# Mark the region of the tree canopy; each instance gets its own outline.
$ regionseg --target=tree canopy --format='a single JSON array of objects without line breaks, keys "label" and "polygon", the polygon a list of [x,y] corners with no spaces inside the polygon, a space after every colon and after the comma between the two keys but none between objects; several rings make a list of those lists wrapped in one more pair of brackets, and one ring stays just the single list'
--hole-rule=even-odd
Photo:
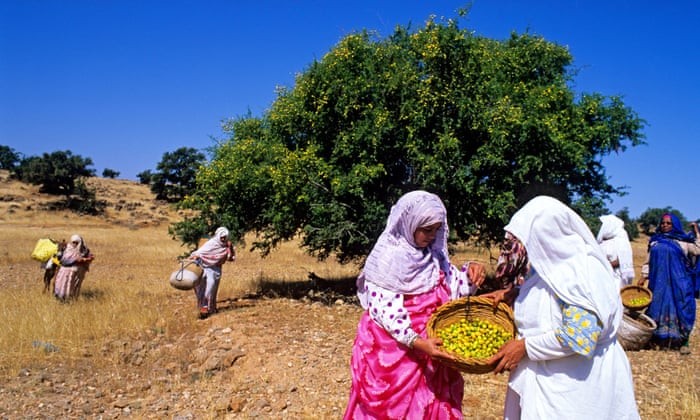
[{"label": "tree canopy", "polygon": [[246,116],[230,120],[223,126],[228,137],[216,146],[210,164],[198,172],[196,191],[182,204],[201,211],[199,216],[173,225],[171,232],[187,242],[196,239],[195,230],[210,231],[218,224],[226,224],[238,238],[248,231],[259,234],[253,246],[265,254],[280,242],[299,235],[303,248],[322,259],[334,254],[343,263],[366,255],[383,228],[391,206],[401,194],[418,188],[437,193],[446,204],[453,239],[472,239],[486,245],[502,239],[502,229],[514,211],[533,195],[547,193],[584,210],[602,208],[604,201],[625,191],[608,183],[602,157],[643,143],[644,121],[617,96],[604,96],[598,93],[576,95],[571,86],[576,71],[572,66],[573,58],[566,48],[531,34],[513,34],[503,42],[475,35],[460,28],[456,20],[430,21],[417,31],[399,25],[391,36],[383,39],[367,31],[350,34],[298,76],[292,88],[281,88],[273,105],[261,118]]},{"label": "tree canopy", "polygon": [[[36,185],[40,185],[41,192],[69,197],[76,192],[77,182],[83,177],[91,177],[95,175],[95,170],[88,167],[93,165],[92,159],[75,155],[69,150],[64,151],[56,151],[49,153],[45,153],[41,156],[24,157],[14,169],[14,176],[22,181]],[[80,190],[84,190],[81,185]]]},{"label": "tree canopy", "polygon": [[20,162],[21,158],[20,154],[10,147],[5,145],[0,145],[0,169],[10,170],[14,170],[15,166]]},{"label": "tree canopy", "polygon": [[150,175],[150,185],[151,191],[155,194],[158,199],[174,202],[180,201],[195,188],[195,182],[197,170],[204,162],[206,157],[203,153],[194,148],[188,147],[181,147],[174,151],[164,153],[162,159],[157,165],[157,171],[151,174],[150,171],[144,171],[139,174],[142,183],[144,183],[144,177]]}]

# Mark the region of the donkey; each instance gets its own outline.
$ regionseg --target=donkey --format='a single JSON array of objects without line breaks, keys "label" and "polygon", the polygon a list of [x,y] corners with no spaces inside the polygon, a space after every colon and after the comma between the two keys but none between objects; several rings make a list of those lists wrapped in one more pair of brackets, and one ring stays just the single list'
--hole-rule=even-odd
[{"label": "donkey", "polygon": [[58,260],[67,246],[67,243],[64,238],[62,241],[58,243],[58,252],[48,260],[44,267],[43,281],[44,283],[44,293],[49,292],[51,288],[51,281],[55,276],[57,272],[60,265],[54,262],[54,258],[55,256]]}]

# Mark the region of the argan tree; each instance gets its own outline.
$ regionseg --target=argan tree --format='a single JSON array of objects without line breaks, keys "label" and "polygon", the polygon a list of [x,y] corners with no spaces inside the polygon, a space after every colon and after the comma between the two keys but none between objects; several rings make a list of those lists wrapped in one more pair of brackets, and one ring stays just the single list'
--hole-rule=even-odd
[{"label": "argan tree", "polygon": [[474,239],[486,245],[502,239],[505,222],[520,205],[536,194],[551,194],[571,204],[583,203],[590,208],[603,208],[604,201],[623,191],[607,183],[602,157],[643,143],[643,122],[618,96],[574,93],[571,86],[576,71],[570,51],[539,36],[515,33],[503,42],[478,36],[460,28],[455,20],[436,22],[431,19],[417,32],[401,26],[386,40],[365,31],[347,36],[318,61],[299,74],[293,87],[279,90],[277,99],[260,119],[248,116],[231,120],[223,127],[229,137],[219,144],[209,165],[198,172],[196,192],[182,204],[200,210],[199,216],[171,226],[171,233],[187,242],[193,239],[195,230],[211,230],[215,223],[224,223],[240,238],[246,231],[259,234],[253,246],[265,254],[280,242],[298,236],[304,249],[322,259],[334,254],[343,263],[365,255],[380,233],[393,202],[403,193],[420,188],[436,193],[445,201],[453,239]]},{"label": "argan tree", "polygon": [[95,170],[88,167],[93,165],[92,159],[73,154],[70,150],[45,153],[41,156],[32,156],[22,159],[15,169],[13,175],[21,181],[41,186],[40,191],[48,194],[63,195],[68,198],[76,192],[76,185],[81,178],[95,176]]},{"label": "argan tree", "polygon": [[19,162],[21,158],[20,154],[10,147],[5,145],[0,145],[0,169],[8,170],[12,171]]},{"label": "argan tree", "polygon": [[196,174],[199,167],[205,162],[205,155],[194,148],[188,147],[182,147],[172,152],[168,152],[164,153],[162,159],[157,165],[156,172],[152,174],[150,182],[151,190],[157,198],[171,202],[176,202],[181,200],[189,193],[194,190]]}]

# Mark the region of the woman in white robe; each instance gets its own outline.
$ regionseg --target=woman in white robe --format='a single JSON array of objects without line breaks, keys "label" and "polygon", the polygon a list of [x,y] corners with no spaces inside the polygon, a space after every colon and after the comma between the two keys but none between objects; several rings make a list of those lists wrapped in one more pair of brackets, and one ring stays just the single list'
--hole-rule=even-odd
[{"label": "woman in white robe", "polygon": [[611,264],[613,268],[613,272],[621,288],[631,284],[635,277],[635,273],[633,263],[633,253],[628,234],[625,229],[623,220],[614,215],[610,214],[599,217],[602,223],[596,238],[608,260]]},{"label": "woman in white robe", "polygon": [[505,228],[506,232],[522,244],[529,266],[522,285],[511,290],[518,291],[513,308],[519,338],[507,342],[490,361],[498,364],[494,373],[510,371],[504,414],[505,419],[639,419],[630,365],[623,349],[617,340],[617,333],[623,313],[618,285],[613,279],[612,268],[583,220],[566,205],[550,197],[540,196],[533,199],[517,212]]}]

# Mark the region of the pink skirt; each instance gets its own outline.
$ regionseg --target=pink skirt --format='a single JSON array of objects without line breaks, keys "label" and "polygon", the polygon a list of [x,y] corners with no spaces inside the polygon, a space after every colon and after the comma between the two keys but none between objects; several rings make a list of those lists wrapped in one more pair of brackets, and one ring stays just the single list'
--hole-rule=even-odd
[{"label": "pink skirt", "polygon": [[[434,361],[422,352],[409,348],[398,342],[365,312],[359,322],[357,335],[353,347],[351,362],[352,383],[349,403],[343,419],[462,419],[461,407],[464,389],[464,380],[458,371]],[[426,338],[426,324],[431,314],[443,303],[450,299],[446,286],[441,282],[439,286],[429,292],[419,295],[405,297],[404,304],[410,316],[413,330]]]}]

